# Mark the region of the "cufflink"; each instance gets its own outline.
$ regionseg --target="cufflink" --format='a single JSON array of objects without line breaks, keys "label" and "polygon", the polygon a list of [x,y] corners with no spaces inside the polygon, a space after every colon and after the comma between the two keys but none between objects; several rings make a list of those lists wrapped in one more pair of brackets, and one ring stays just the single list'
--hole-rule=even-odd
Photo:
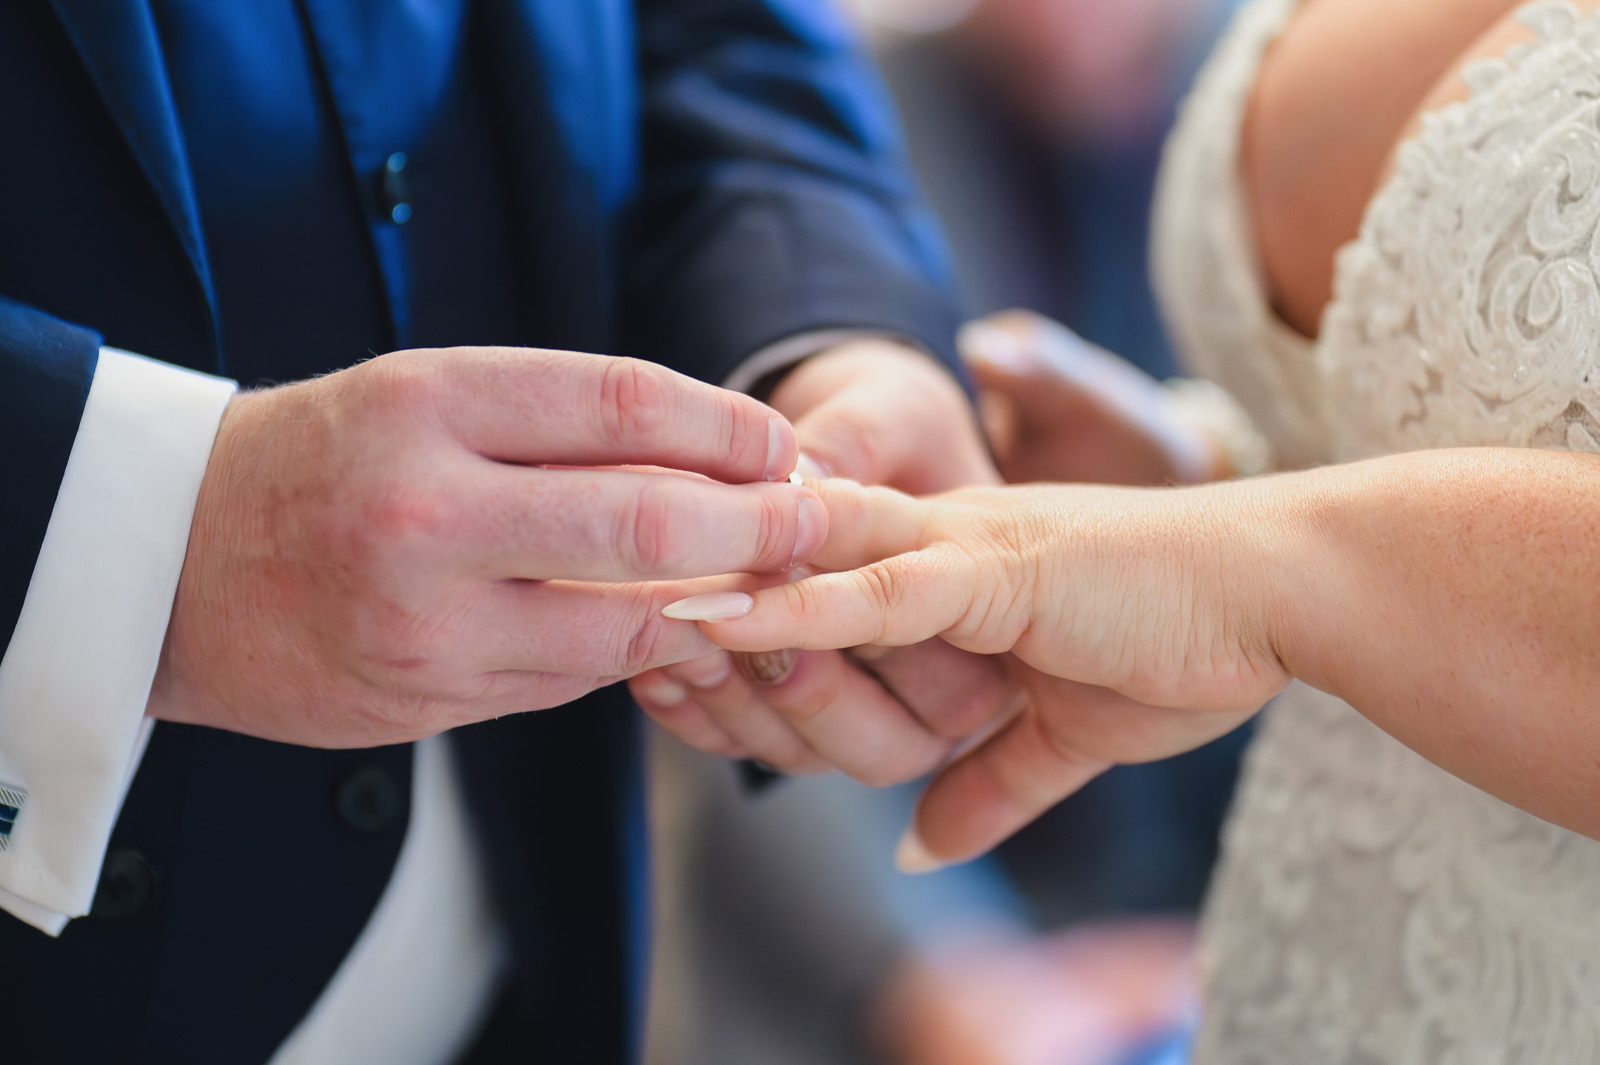
[{"label": "cufflink", "polygon": [[20,811],[26,800],[28,794],[23,789],[8,785],[0,784],[0,852],[8,848],[11,834]]}]

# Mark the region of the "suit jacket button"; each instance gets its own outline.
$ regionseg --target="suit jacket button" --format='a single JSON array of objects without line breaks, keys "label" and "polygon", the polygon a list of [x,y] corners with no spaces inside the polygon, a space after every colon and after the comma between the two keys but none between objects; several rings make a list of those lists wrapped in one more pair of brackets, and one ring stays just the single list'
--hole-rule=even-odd
[{"label": "suit jacket button", "polygon": [[376,765],[364,765],[352,770],[338,785],[335,798],[336,809],[342,821],[349,827],[360,832],[373,833],[381,831],[393,824],[401,811],[402,799],[400,790],[387,772]]},{"label": "suit jacket button", "polygon": [[146,857],[136,850],[129,848],[119,848],[109,851],[104,862],[90,913],[92,919],[112,922],[129,920],[142,913],[154,897],[156,886],[155,872]]},{"label": "suit jacket button", "polygon": [[380,199],[384,211],[395,224],[404,225],[412,216],[410,181],[407,175],[408,161],[405,153],[397,152],[390,155],[386,161],[380,178]]}]

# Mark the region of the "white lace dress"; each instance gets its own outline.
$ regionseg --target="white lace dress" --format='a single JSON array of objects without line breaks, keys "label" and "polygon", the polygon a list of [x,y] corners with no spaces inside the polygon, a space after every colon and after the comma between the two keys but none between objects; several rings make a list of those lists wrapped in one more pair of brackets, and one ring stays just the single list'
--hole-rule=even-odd
[{"label": "white lace dress", "polygon": [[[1258,0],[1245,6],[1198,82],[1169,146],[1155,213],[1156,278],[1175,336],[1193,371],[1229,387],[1291,464],[1339,461],[1421,448],[1484,445],[1600,450],[1600,23],[1563,2],[1531,4],[1521,12],[1539,41],[1470,68],[1471,100],[1436,112],[1399,155],[1397,172],[1370,204],[1359,237],[1338,254],[1335,296],[1314,344],[1285,328],[1265,305],[1237,172],[1238,135],[1260,56],[1294,11],[1296,0]],[[1195,1065],[1577,1065],[1600,1062],[1600,844],[1527,815],[1436,769],[1335,698],[1296,683],[1269,710],[1247,763],[1204,923],[1207,1014]]]}]

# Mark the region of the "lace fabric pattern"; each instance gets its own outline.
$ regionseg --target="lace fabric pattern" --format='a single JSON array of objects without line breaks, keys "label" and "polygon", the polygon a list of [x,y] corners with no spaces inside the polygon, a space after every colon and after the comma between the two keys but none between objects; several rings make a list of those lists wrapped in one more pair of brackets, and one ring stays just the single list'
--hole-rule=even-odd
[{"label": "lace fabric pattern", "polygon": [[1341,459],[1418,448],[1482,445],[1600,449],[1600,172],[1600,21],[1561,1],[1526,6],[1519,15],[1539,36],[1502,59],[1482,59],[1467,70],[1471,99],[1425,116],[1423,131],[1398,152],[1396,173],[1370,204],[1360,236],[1338,255],[1335,292],[1317,352],[1337,431],[1336,453]]},{"label": "lace fabric pattern", "polygon": [[[1234,391],[1273,436],[1297,445],[1288,454],[1346,460],[1426,447],[1529,446],[1600,452],[1600,19],[1548,0],[1520,10],[1538,40],[1469,68],[1470,99],[1435,112],[1398,155],[1396,172],[1370,204],[1359,237],[1338,254],[1334,296],[1315,344],[1288,332],[1265,305],[1237,175],[1237,134],[1261,54],[1291,16],[1297,0],[1258,0],[1246,6],[1196,87],[1168,149],[1157,217],[1158,284],[1187,359]],[[1205,917],[1206,1020],[1193,1058],[1198,1065],[1566,1065],[1600,1061],[1600,843],[1541,821],[1454,778],[1395,741],[1336,698],[1296,683],[1272,706],[1250,753]],[[1206,207],[1218,195],[1233,205],[1225,212]]]}]

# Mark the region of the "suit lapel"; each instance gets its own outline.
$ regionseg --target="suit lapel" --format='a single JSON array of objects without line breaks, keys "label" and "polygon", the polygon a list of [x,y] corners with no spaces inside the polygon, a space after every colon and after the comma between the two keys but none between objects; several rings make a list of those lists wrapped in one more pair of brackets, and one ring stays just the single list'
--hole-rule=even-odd
[{"label": "suit lapel", "polygon": [[204,293],[215,336],[215,300],[195,196],[181,134],[148,0],[53,0],[51,4],[88,71],[105,104],[174,227]]}]

